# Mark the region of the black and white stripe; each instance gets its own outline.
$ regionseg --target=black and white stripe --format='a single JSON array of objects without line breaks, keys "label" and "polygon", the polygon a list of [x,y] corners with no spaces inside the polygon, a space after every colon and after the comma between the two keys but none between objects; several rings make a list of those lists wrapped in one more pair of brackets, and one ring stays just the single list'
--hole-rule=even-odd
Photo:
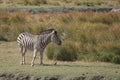
[{"label": "black and white stripe", "polygon": [[27,32],[21,33],[17,38],[18,46],[20,47],[22,60],[21,63],[21,64],[25,64],[25,54],[27,50],[27,49],[34,50],[33,58],[31,64],[31,66],[34,66],[34,62],[36,55],[36,54],[39,50],[40,54],[40,60],[41,60],[40,64],[43,64],[43,60],[42,62],[43,56],[43,52],[45,48],[50,42],[54,42],[59,45],[61,44],[61,41],[58,36],[56,31],[54,29],[51,29],[44,31],[39,34],[41,35],[33,35]]}]

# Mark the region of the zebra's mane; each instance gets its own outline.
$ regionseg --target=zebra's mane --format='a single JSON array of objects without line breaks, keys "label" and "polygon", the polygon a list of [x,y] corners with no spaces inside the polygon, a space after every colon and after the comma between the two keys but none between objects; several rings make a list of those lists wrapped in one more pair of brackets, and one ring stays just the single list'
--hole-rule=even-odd
[{"label": "zebra's mane", "polygon": [[52,33],[51,32],[56,30],[54,29],[47,29],[49,30],[45,30],[41,32],[40,31],[40,35]]}]

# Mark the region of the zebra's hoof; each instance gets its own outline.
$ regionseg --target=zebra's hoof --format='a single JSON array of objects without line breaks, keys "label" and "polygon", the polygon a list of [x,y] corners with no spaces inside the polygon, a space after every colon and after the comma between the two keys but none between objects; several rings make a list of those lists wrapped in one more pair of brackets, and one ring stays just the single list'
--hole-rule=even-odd
[{"label": "zebra's hoof", "polygon": [[24,62],[20,62],[20,66],[21,65],[27,64]]},{"label": "zebra's hoof", "polygon": [[34,64],[31,64],[31,67],[34,67]]},{"label": "zebra's hoof", "polygon": [[23,62],[20,62],[20,65],[23,65]]},{"label": "zebra's hoof", "polygon": [[56,67],[57,63],[57,62],[55,62],[54,64]]}]

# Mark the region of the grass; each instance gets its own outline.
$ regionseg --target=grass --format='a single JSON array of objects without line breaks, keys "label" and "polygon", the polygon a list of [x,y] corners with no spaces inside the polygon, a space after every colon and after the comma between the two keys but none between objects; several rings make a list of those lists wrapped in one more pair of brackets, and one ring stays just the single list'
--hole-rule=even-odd
[{"label": "grass", "polygon": [[78,77],[83,75],[84,73],[85,75],[85,76],[89,77],[89,78],[96,75],[100,75],[104,76],[109,80],[119,80],[120,78],[119,73],[120,75],[120,65],[113,64],[109,63],[93,62],[78,62],[80,61],[72,62],[62,62],[58,61],[57,63],[59,64],[57,66],[53,66],[54,62],[47,59],[45,55],[44,56],[44,63],[47,65],[41,66],[39,64],[39,53],[35,61],[35,66],[33,67],[30,66],[30,63],[32,59],[32,52],[30,51],[27,52],[26,56],[27,64],[22,66],[19,63],[20,59],[20,55],[18,47],[16,42],[0,42],[0,73],[11,73],[15,74],[30,75],[38,76],[42,77],[47,76],[49,77],[54,76],[61,76],[63,80],[65,80],[69,79],[73,77]]},{"label": "grass", "polygon": [[104,0],[106,1],[102,0],[1,0],[0,3],[1,7],[4,6],[10,7],[11,6],[15,6],[13,7],[20,6],[32,6],[32,7],[36,6],[40,7],[43,6],[47,6],[51,7],[52,6],[67,7],[71,6],[82,7],[89,7],[87,8],[91,7],[94,8],[99,7],[97,8],[102,7],[102,8],[106,7],[115,8],[119,8],[120,6],[120,1],[118,0],[113,0],[115,1],[111,0]]}]

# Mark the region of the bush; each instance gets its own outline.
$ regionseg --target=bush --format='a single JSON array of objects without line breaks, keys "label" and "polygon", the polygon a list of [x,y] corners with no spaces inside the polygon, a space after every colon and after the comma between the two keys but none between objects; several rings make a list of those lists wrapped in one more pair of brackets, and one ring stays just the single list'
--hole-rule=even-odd
[{"label": "bush", "polygon": [[77,60],[77,48],[74,43],[70,41],[71,42],[67,41],[69,42],[65,42],[61,45],[63,46],[60,46],[52,45],[47,48],[47,54],[46,52],[48,59],[56,60],[65,61],[73,61]]},{"label": "bush", "polygon": [[118,64],[120,64],[120,55],[119,55],[112,53],[101,53],[99,56],[99,60],[105,62],[110,62]]},{"label": "bush", "polygon": [[120,56],[119,55],[115,55],[114,57],[113,55],[112,61],[113,63],[120,64]]},{"label": "bush", "polygon": [[51,45],[47,47],[47,49],[46,54],[48,59],[53,60],[54,58],[54,54],[55,56],[56,51],[58,51],[58,47],[56,45],[52,44]]},{"label": "bush", "polygon": [[4,37],[5,36],[0,35],[0,41],[7,41],[9,40]]},{"label": "bush", "polygon": [[109,53],[108,53],[102,52],[104,53],[100,53],[99,58],[100,61],[107,62],[111,62],[114,55],[115,54]]}]

